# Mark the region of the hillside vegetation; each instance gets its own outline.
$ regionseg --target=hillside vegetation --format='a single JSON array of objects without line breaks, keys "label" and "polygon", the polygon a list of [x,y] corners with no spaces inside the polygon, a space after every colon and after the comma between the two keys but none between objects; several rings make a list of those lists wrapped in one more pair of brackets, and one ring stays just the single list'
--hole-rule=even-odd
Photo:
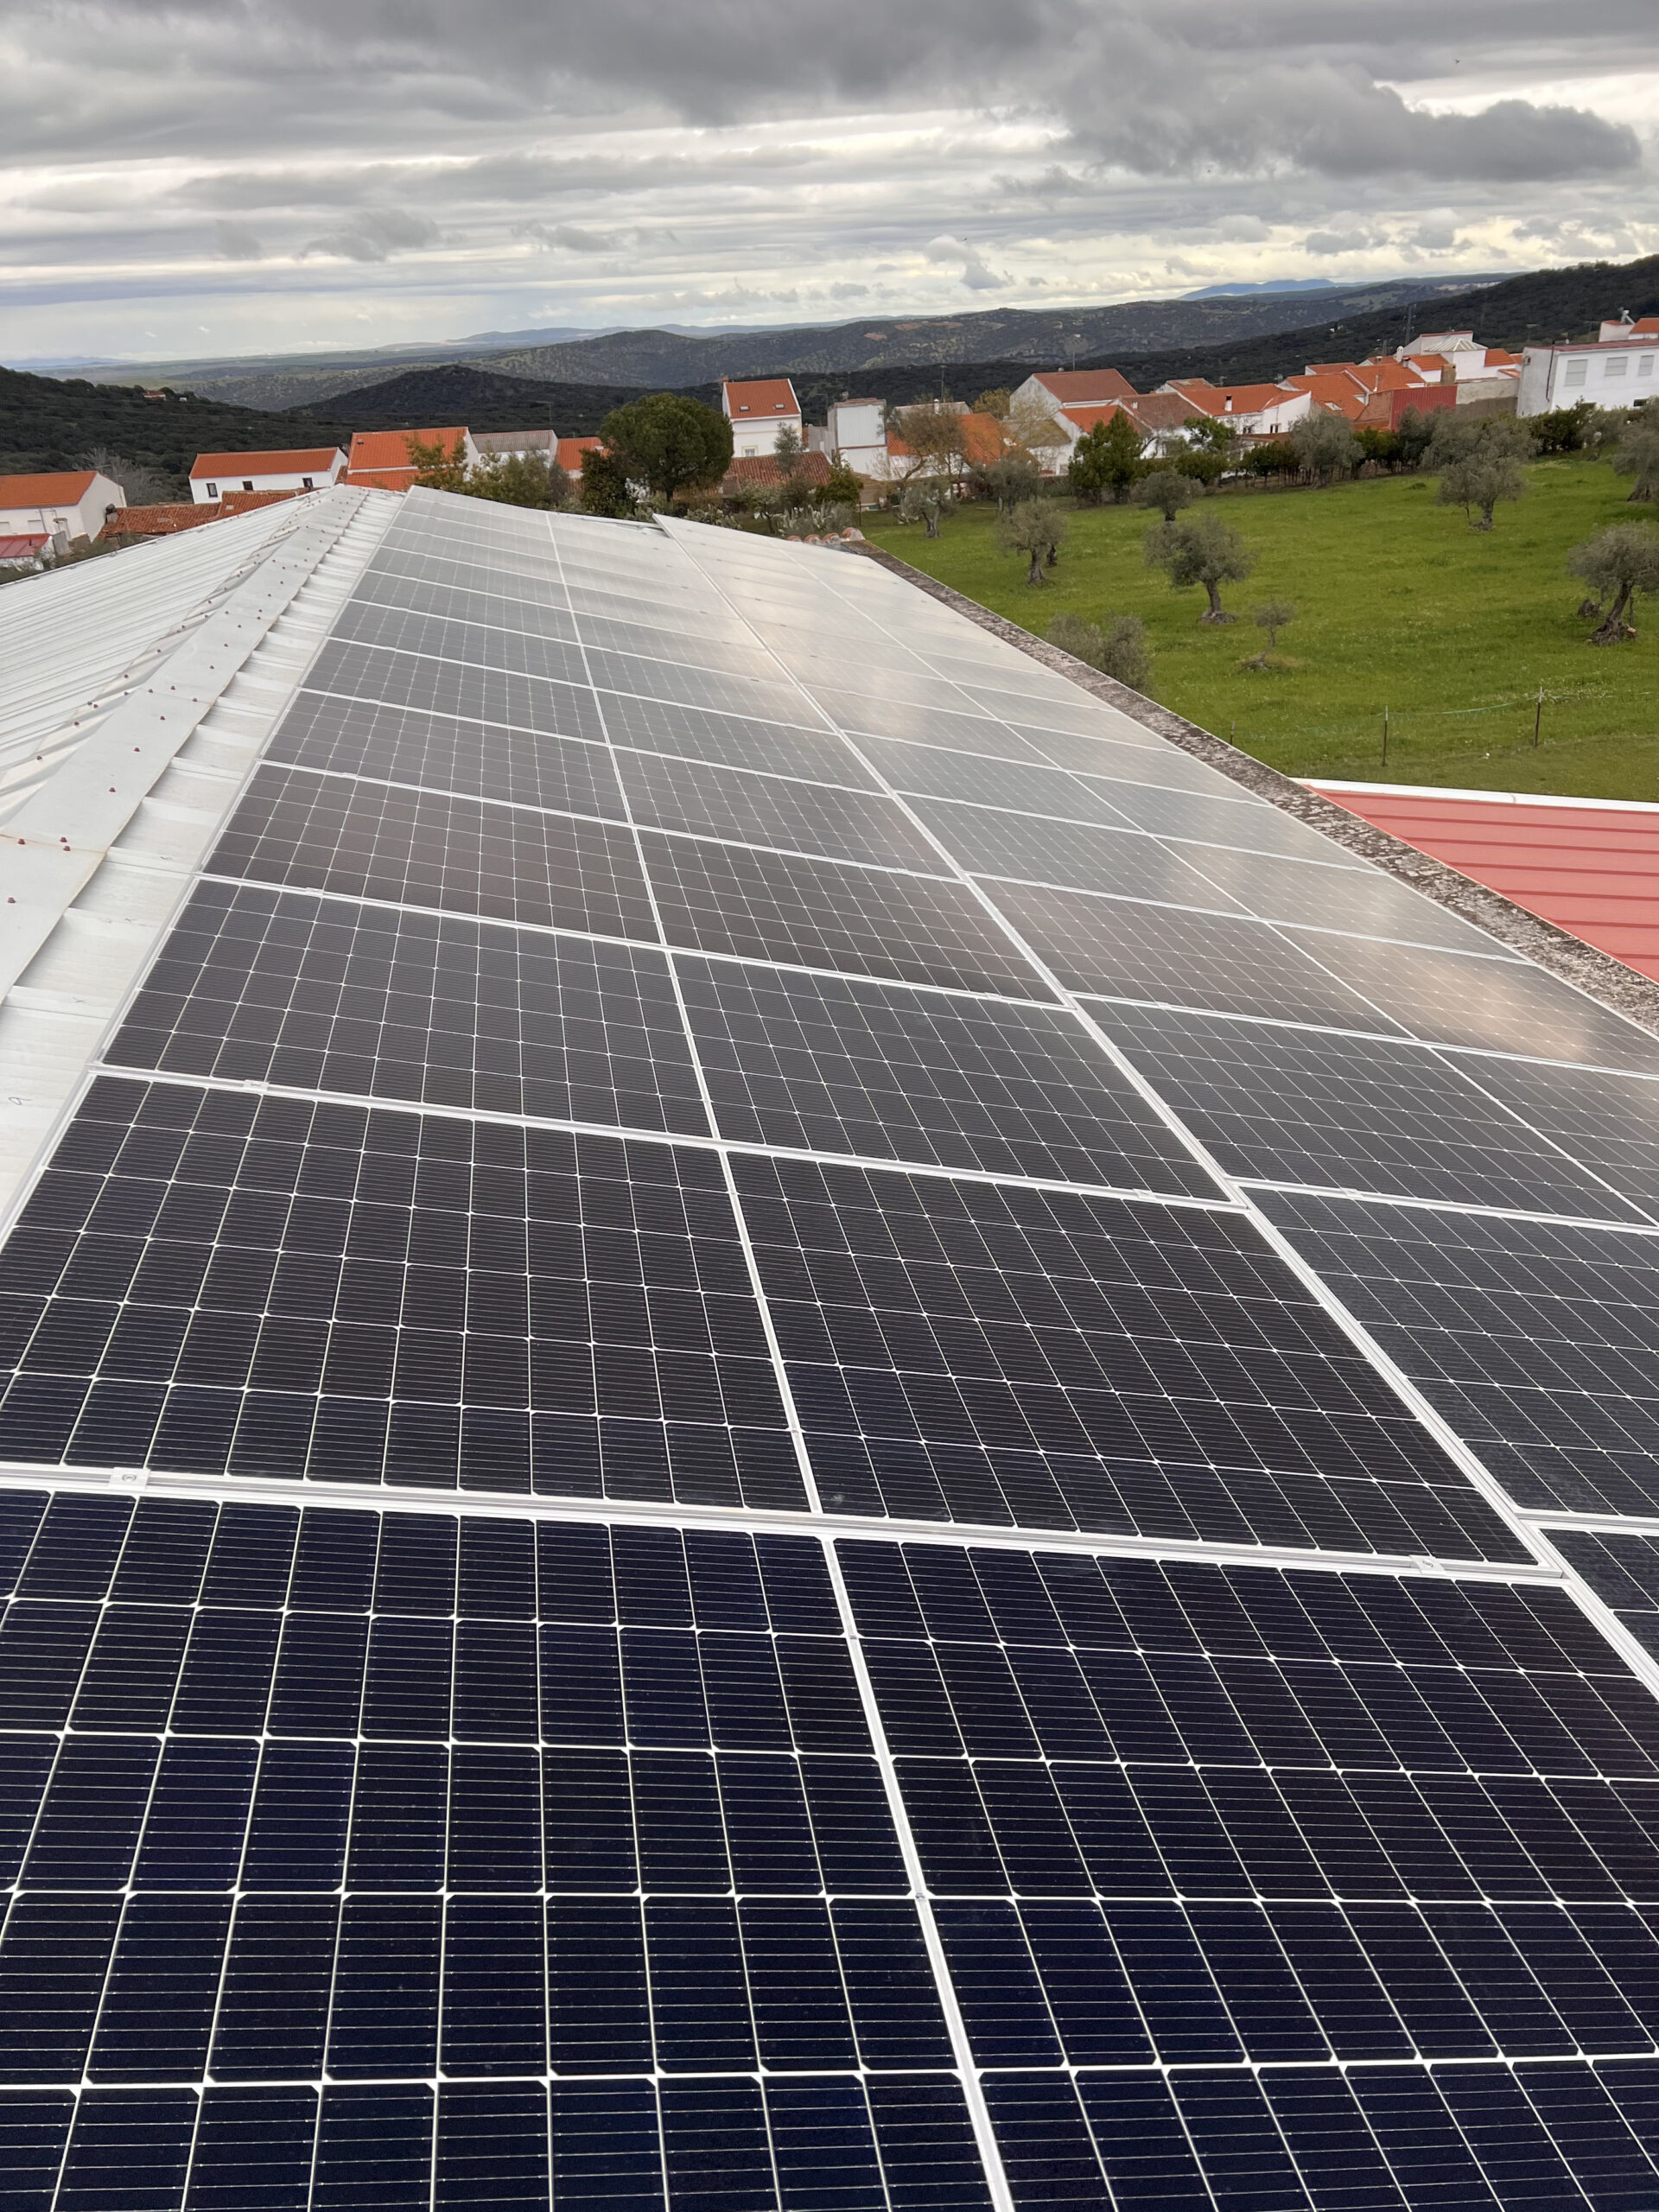
[{"label": "hillside vegetation", "polygon": [[1358,313],[1342,313],[1287,330],[1214,345],[1135,353],[1122,350],[1090,354],[1088,365],[1116,365],[1141,390],[1173,377],[1205,376],[1220,383],[1272,381],[1321,359],[1357,359],[1390,351],[1427,329],[1473,328],[1483,342],[1517,351],[1525,345],[1593,334],[1600,320],[1615,318],[1627,308],[1633,315],[1659,313],[1659,255],[1624,264],[1599,263],[1526,274],[1420,303],[1419,311],[1406,313],[1396,305]]},{"label": "hillside vegetation", "polygon": [[[146,382],[167,381],[243,404],[273,409],[317,405],[321,396],[382,384],[406,370],[458,362],[544,382],[679,389],[729,376],[820,375],[842,379],[872,370],[1002,359],[1030,368],[1105,346],[1146,348],[1214,344],[1283,328],[1314,312],[1305,295],[1268,294],[1121,302],[1109,306],[1044,309],[998,308],[955,315],[863,317],[837,325],[701,332],[656,327],[584,334],[554,330],[479,334],[454,343],[397,346],[378,356],[361,352],[174,362],[143,370]],[[1318,304],[1325,313],[1361,312],[1411,297],[1465,289],[1467,281],[1412,276],[1321,290]]]},{"label": "hillside vegetation", "polygon": [[201,399],[152,401],[144,397],[141,388],[101,385],[0,369],[0,474],[68,470],[90,448],[101,446],[156,474],[175,498],[188,498],[188,469],[199,451],[264,449],[279,443],[349,446],[349,431],[331,416],[307,419],[302,429],[260,410]]},{"label": "hillside vegetation", "polygon": [[[1218,628],[1199,624],[1203,591],[1176,592],[1144,563],[1145,511],[1121,506],[1075,512],[1050,583],[1029,588],[1022,556],[996,550],[990,508],[973,505],[950,516],[936,541],[883,515],[865,518],[867,534],[907,561],[1040,635],[1056,613],[1140,615],[1156,653],[1151,691],[1161,702],[1288,773],[1659,800],[1659,602],[1638,607],[1635,643],[1593,651],[1575,611],[1584,591],[1565,572],[1566,554],[1604,524],[1653,513],[1627,504],[1628,485],[1604,461],[1571,457],[1530,463],[1529,498],[1501,509],[1491,534],[1471,531],[1460,510],[1437,505],[1433,479],[1410,475],[1349,483],[1332,489],[1222,495],[1212,503],[1257,555],[1255,573],[1223,594],[1239,622]],[[1263,645],[1249,611],[1274,598],[1293,601],[1299,613],[1278,640],[1279,669],[1244,670]],[[1544,690],[1541,747],[1531,746],[1539,686]],[[1381,760],[1384,708],[1391,719],[1388,765]]]},{"label": "hillside vegetation", "polygon": [[[639,395],[632,387],[550,384],[501,375],[477,365],[454,364],[414,368],[375,385],[346,391],[287,411],[284,416],[297,438],[316,413],[358,429],[422,428],[462,424],[477,432],[551,427],[562,436],[594,433],[610,410]],[[696,386],[691,395],[709,404],[718,404],[718,386]]]}]

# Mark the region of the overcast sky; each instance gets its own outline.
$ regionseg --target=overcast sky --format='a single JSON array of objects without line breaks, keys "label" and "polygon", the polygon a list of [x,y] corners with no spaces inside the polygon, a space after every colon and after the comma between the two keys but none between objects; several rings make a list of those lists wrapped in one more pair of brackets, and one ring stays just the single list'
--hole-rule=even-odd
[{"label": "overcast sky", "polygon": [[1659,251],[1659,47],[1652,0],[1262,0],[1247,10],[1187,0],[8,0],[0,8],[1,359],[171,358],[382,344],[527,327],[795,322],[912,311],[1090,302],[1270,277],[1494,270]]}]

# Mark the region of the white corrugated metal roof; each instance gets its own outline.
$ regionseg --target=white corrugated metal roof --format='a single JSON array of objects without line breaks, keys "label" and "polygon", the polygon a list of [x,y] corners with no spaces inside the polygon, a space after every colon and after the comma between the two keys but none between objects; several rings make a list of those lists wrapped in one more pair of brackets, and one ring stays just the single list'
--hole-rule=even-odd
[{"label": "white corrugated metal roof", "polygon": [[[400,503],[395,495],[341,487],[38,579],[0,598],[0,642],[13,749],[28,745],[0,823],[0,1217],[27,1184],[30,1165],[68,1107],[226,821],[276,723]],[[13,663],[23,639],[33,661]]]},{"label": "white corrugated metal roof", "polygon": [[127,694],[280,542],[314,520],[319,495],[267,507],[9,583],[0,592],[0,823],[5,823]]}]

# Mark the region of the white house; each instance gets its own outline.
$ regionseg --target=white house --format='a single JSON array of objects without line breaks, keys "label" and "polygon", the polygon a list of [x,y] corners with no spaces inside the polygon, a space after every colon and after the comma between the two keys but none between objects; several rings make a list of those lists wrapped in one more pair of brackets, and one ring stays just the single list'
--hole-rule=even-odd
[{"label": "white house", "polygon": [[1055,418],[1067,442],[1066,460],[1074,452],[1079,441],[1099,424],[1110,422],[1120,411],[1128,418],[1143,440],[1142,456],[1148,461],[1167,456],[1191,442],[1188,427],[1199,411],[1173,393],[1160,391],[1102,404],[1075,403],[1060,410]]},{"label": "white house", "polygon": [[1529,346],[1524,349],[1516,412],[1523,418],[1586,401],[1605,408],[1624,408],[1649,397],[1659,386],[1659,325],[1645,327],[1641,324],[1610,327],[1624,329],[1622,337],[1550,346]]},{"label": "white house", "polygon": [[1011,395],[1011,411],[1033,405],[1058,419],[1065,410],[1076,407],[1099,407],[1135,397],[1135,387],[1117,370],[1107,368],[1073,371],[1046,371],[1033,372]]},{"label": "white house", "polygon": [[54,539],[67,543],[96,540],[104,530],[107,511],[126,506],[126,496],[119,485],[100,473],[83,471],[0,477],[0,541],[35,541],[34,551],[49,551]]},{"label": "white house", "polygon": [[334,448],[198,454],[190,473],[191,498],[199,505],[216,503],[227,493],[304,492],[332,486],[344,474],[347,465],[346,454]]},{"label": "white house", "polygon": [[501,460],[534,458],[550,461],[555,461],[560,440],[550,428],[473,434],[472,441],[483,463]]},{"label": "white house", "polygon": [[790,379],[783,378],[749,381],[723,381],[721,390],[722,410],[733,425],[734,458],[772,454],[779,429],[788,426],[804,443],[802,410]]},{"label": "white house", "polygon": [[1192,413],[1227,423],[1240,436],[1279,436],[1311,411],[1314,400],[1308,391],[1278,384],[1261,384],[1218,388],[1202,378],[1173,379],[1159,387],[1159,391],[1173,393],[1187,404]]},{"label": "white house", "polygon": [[884,477],[887,470],[887,441],[884,421],[884,403],[879,399],[843,399],[830,405],[825,427],[810,426],[806,435],[810,448],[839,460],[863,477]]}]

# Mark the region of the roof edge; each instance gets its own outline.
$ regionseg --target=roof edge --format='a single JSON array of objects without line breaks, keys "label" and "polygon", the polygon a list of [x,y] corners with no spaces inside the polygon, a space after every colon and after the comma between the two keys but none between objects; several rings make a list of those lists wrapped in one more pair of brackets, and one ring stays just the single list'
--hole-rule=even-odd
[{"label": "roof edge", "polygon": [[1659,983],[1363,818],[1034,635],[867,540],[853,549],[1173,744],[1405,883],[1612,1010],[1659,1036]]},{"label": "roof edge", "polygon": [[1517,806],[1575,807],[1591,810],[1659,814],[1659,802],[1624,801],[1578,795],[1499,791],[1461,787],[1408,785],[1314,777],[1296,779],[1304,788],[1316,792],[1343,791],[1361,795],[1387,796]]}]

